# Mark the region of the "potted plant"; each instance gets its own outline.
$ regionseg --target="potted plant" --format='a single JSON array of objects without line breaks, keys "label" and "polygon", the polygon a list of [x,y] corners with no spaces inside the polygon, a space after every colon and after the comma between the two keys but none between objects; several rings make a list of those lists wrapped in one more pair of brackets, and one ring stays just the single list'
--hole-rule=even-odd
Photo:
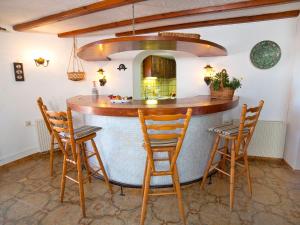
[{"label": "potted plant", "polygon": [[210,88],[210,93],[212,98],[223,99],[232,99],[234,95],[235,90],[241,87],[241,79],[234,78],[230,79],[228,74],[226,70],[224,68],[223,70],[210,77],[204,77],[204,80],[206,83]]}]

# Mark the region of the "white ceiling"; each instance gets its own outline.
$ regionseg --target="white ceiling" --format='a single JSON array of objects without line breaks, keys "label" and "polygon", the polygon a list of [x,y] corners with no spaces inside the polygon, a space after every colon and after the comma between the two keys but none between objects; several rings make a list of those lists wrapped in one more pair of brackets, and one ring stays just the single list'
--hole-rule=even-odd
[{"label": "white ceiling", "polygon": [[13,25],[24,22],[36,19],[52,14],[68,10],[74,8],[97,2],[100,2],[97,0],[0,0],[0,24],[9,25]]},{"label": "white ceiling", "polygon": [[[85,5],[97,2],[96,0],[0,0],[0,25],[15,25],[15,24],[29,21],[52,14]],[[129,5],[124,6],[95,13],[46,25],[33,29],[34,32],[59,33],[88,27],[132,18],[132,6]],[[220,5],[237,2],[248,1],[246,0],[147,0],[149,1],[140,2],[135,4],[135,17],[139,17],[161,13],[197,8],[208,6]],[[136,24],[136,29],[141,29],[150,27],[181,23],[193,22],[197,21],[252,15],[299,9],[300,9],[300,1],[297,2],[283,5],[279,5],[245,10],[239,10],[214,14],[210,14],[187,17],[182,17],[174,19],[162,20],[140,24]],[[118,28],[92,33],[92,35],[99,34],[113,34],[117,32],[127,31],[132,29],[131,25],[126,27]]]},{"label": "white ceiling", "polygon": [[[300,2],[296,3],[277,6],[261,7],[253,9],[239,10],[232,11],[220,13],[214,13],[210,14],[200,15],[170,19],[163,20],[144,23],[135,25],[135,30],[160,26],[184,23],[202,21],[219,19],[245,16],[258,15],[268,13],[272,13],[291,10],[300,9]],[[118,32],[128,31],[132,30],[132,26],[125,26],[127,27],[122,27],[86,34],[86,36],[95,35],[107,35],[114,34]]]}]

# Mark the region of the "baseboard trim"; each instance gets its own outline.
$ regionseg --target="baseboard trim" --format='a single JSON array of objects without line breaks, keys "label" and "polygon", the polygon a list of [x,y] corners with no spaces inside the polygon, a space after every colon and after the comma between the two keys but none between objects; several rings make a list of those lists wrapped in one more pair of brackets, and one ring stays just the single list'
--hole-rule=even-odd
[{"label": "baseboard trim", "polygon": [[39,148],[28,148],[20,152],[13,154],[11,154],[7,155],[0,159],[0,166],[3,165],[7,164],[8,163],[13,162],[19,159],[23,158],[27,156],[29,156],[38,152],[41,152],[37,149]]},{"label": "baseboard trim", "polygon": [[250,160],[254,160],[269,161],[278,162],[282,162],[284,161],[283,158],[268,157],[260,156],[249,156],[248,154],[248,159]]},{"label": "baseboard trim", "polygon": [[296,172],[299,172],[300,174],[300,170],[299,169],[295,169],[284,159],[283,158],[283,162],[292,170]]},{"label": "baseboard trim", "polygon": [[[33,159],[48,158],[49,156],[49,151],[45,151],[43,152],[36,152],[32,154],[28,155],[13,161],[8,162],[4,164],[0,165],[0,170],[9,168],[20,164]],[[55,150],[55,154],[59,153],[61,151]]]},{"label": "baseboard trim", "polygon": [[283,158],[276,158],[270,157],[254,156],[248,156],[248,159],[251,160],[259,160],[263,161],[276,162],[281,163],[285,165],[290,169],[293,171],[298,172],[300,172],[300,170],[295,169]]}]

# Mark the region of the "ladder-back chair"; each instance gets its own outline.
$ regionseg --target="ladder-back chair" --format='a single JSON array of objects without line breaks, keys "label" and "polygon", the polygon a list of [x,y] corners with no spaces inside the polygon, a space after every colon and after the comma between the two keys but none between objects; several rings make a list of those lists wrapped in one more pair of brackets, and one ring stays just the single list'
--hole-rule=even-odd
[{"label": "ladder-back chair", "polygon": [[[214,132],[216,136],[209,160],[201,183],[201,189],[203,189],[208,175],[211,171],[216,170],[222,174],[230,177],[230,210],[234,209],[233,208],[234,202],[234,192],[235,174],[235,165],[242,167],[243,169],[242,173],[246,175],[248,184],[248,188],[251,195],[252,195],[252,187],[248,161],[248,152],[247,154],[248,147],[256,127],[259,117],[261,111],[264,104],[262,99],[257,107],[248,108],[246,104],[243,105],[239,124],[234,124],[234,123],[217,126],[209,129],[209,131]],[[220,159],[218,162],[214,162],[216,154],[220,154]],[[229,171],[226,170],[226,161],[230,163],[230,167]],[[219,147],[222,138],[224,141],[224,146],[220,148]],[[240,163],[240,159],[244,161],[244,164]]]},{"label": "ladder-back chair", "polygon": [[[148,196],[151,195],[165,195],[176,194],[178,199],[178,204],[181,217],[184,224],[186,224],[186,220],[183,205],[179,179],[176,162],[181,149],[186,132],[192,113],[192,109],[188,108],[186,114],[160,115],[148,115],[146,111],[138,110],[139,119],[141,124],[144,140],[144,147],[147,153],[147,157],[145,166],[143,186],[142,190],[143,196],[142,208],[140,224],[143,225],[146,215]],[[170,192],[157,192],[149,193],[151,177],[154,176],[171,176],[174,190]],[[170,167],[166,170],[158,170],[157,165],[163,161],[167,161]],[[165,155],[163,159],[161,155]]]},{"label": "ladder-back chair", "polygon": [[[96,132],[100,130],[100,127],[90,126],[83,126],[74,130],[72,116],[70,108],[67,109],[67,112],[57,112],[49,111],[44,107],[43,109],[51,127],[53,131],[53,134],[57,141],[59,147],[63,153],[64,157],[63,162],[63,169],[61,183],[61,189],[60,198],[62,203],[64,198],[65,185],[66,179],[68,179],[78,184],[79,185],[80,201],[81,208],[83,216],[86,217],[85,206],[84,187],[83,185],[86,179],[84,179],[82,171],[82,157],[87,171],[87,178],[90,183],[91,181],[91,176],[101,171],[106,184],[112,194],[112,188],[107,175],[96,145],[94,139],[96,136]],[[77,172],[77,179],[67,175],[68,166],[75,168]],[[98,164],[99,168],[93,168],[90,164],[88,159],[92,157],[96,157]],[[88,151],[85,144],[87,141],[91,141],[92,147],[92,152]]]},{"label": "ladder-back chair", "polygon": [[53,176],[53,170],[54,152],[54,143],[55,141],[51,126],[48,120],[47,121],[47,116],[44,111],[43,109],[44,107],[46,111],[48,110],[46,104],[45,106],[41,97],[40,96],[37,100],[37,103],[40,111],[44,120],[46,126],[49,132],[50,136],[50,147],[49,151],[50,155],[50,176]]}]

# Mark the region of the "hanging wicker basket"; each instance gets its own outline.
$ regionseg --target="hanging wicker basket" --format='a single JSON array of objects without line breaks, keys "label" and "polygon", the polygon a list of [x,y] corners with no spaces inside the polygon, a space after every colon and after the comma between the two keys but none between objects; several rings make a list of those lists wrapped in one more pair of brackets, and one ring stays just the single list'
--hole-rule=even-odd
[{"label": "hanging wicker basket", "polygon": [[74,36],[73,41],[73,45],[69,61],[68,69],[67,71],[68,79],[73,81],[77,81],[84,80],[85,78],[85,74],[81,61],[78,57],[76,53],[77,53],[77,41]]},{"label": "hanging wicker basket", "polygon": [[84,80],[85,78],[85,72],[67,72],[68,78],[69,80],[76,81]]}]

